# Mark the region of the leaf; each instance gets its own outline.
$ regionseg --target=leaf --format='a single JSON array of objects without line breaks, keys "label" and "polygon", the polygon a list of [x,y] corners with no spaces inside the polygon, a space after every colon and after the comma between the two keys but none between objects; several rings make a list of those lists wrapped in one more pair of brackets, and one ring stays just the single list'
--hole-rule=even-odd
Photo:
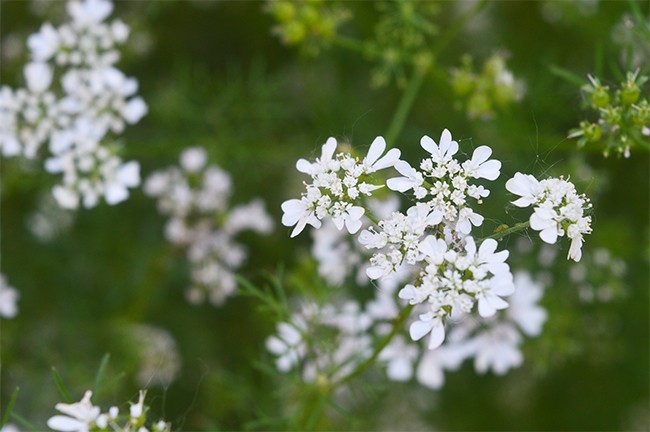
[{"label": "leaf", "polygon": [[102,358],[97,373],[95,377],[94,386],[94,393],[99,395],[102,382],[103,382],[106,371],[110,358],[110,354],[106,353]]},{"label": "leaf", "polygon": [[65,386],[61,377],[55,367],[52,366],[51,370],[56,384],[59,391],[61,395],[66,403],[72,403],[73,401],[70,395]]},{"label": "leaf", "polygon": [[16,387],[11,396],[5,412],[0,423],[0,429],[1,429],[6,425],[13,410],[19,391],[19,387]]}]

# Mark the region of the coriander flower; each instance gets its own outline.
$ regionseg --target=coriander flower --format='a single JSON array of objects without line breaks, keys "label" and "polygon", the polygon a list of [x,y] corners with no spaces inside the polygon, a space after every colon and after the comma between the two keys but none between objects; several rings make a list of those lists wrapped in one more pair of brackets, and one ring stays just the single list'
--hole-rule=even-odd
[{"label": "coriander flower", "polygon": [[345,227],[349,233],[354,234],[361,228],[365,209],[358,204],[362,198],[371,196],[374,191],[385,185],[373,183],[373,174],[378,171],[395,165],[398,161],[400,151],[395,149],[390,150],[382,157],[386,147],[383,137],[377,137],[370,146],[367,156],[362,161],[348,153],[335,153],[337,144],[336,139],[330,137],[321,148],[321,156],[312,162],[300,158],[296,164],[297,171],[310,175],[313,183],[306,183],[306,190],[300,199],[291,199],[282,203],[283,216],[282,221],[283,225],[294,228],[291,233],[291,237],[297,236],[308,224],[316,228],[320,228],[322,220],[327,217],[331,218],[337,228],[341,230]]},{"label": "coriander flower", "polygon": [[533,214],[529,218],[531,228],[540,232],[540,237],[545,243],[554,244],[559,237],[566,235],[571,241],[567,259],[580,260],[582,255],[581,247],[584,240],[584,235],[591,233],[591,217],[584,214],[592,208],[589,199],[583,194],[577,194],[574,184],[562,178],[550,178],[540,181],[530,175],[516,173],[514,177],[506,182],[506,190],[521,197],[512,203],[519,207],[534,206]]},{"label": "coriander flower", "polygon": [[89,432],[95,425],[98,418],[101,412],[100,408],[93,405],[90,400],[92,396],[92,391],[88,390],[80,402],[69,404],[59,403],[55,405],[55,409],[66,415],[57,415],[50,418],[47,422],[48,427],[53,430],[66,432],[68,431]]}]

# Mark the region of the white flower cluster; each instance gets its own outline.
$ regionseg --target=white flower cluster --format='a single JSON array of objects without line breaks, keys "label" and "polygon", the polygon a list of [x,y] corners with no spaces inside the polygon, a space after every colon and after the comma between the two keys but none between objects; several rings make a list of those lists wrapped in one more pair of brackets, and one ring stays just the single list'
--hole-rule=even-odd
[{"label": "white flower cluster", "polygon": [[[300,232],[308,223],[319,229],[323,217],[329,214],[339,230],[346,224],[350,233],[355,233],[360,229],[365,208],[353,205],[358,195],[356,187],[360,175],[372,173],[378,169],[393,166],[403,176],[389,179],[386,184],[390,189],[401,192],[412,190],[417,201],[405,214],[395,211],[372,227],[361,232],[358,241],[368,249],[379,249],[372,257],[366,271],[368,277],[374,280],[388,278],[407,267],[417,276],[416,281],[403,287],[398,295],[416,307],[420,319],[411,325],[410,335],[415,341],[431,333],[430,349],[438,347],[444,339],[444,319],[452,313],[468,313],[477,301],[480,316],[487,317],[508,306],[500,296],[512,295],[514,287],[509,267],[505,262],[508,251],[496,252],[497,244],[495,240],[486,240],[478,247],[470,235],[472,226],[480,226],[484,218],[469,206],[468,197],[480,202],[491,193],[481,185],[471,184],[473,179],[494,180],[500,175],[501,162],[489,159],[492,150],[486,146],[477,147],[470,159],[462,163],[453,158],[460,148],[448,130],[444,130],[438,144],[428,136],[421,138],[421,145],[431,156],[420,161],[421,172],[399,159],[400,151],[392,150],[380,159],[387,145],[381,137],[376,138],[363,162],[353,158],[348,154],[334,154],[336,142],[332,137],[324,146],[321,157],[313,164],[301,159],[297,164],[298,171],[311,174],[315,182],[307,185],[307,192],[301,200],[288,200],[282,206],[284,212],[283,223],[288,226],[297,225],[292,236]],[[346,215],[331,212],[339,203],[349,206]],[[374,184],[365,190],[371,191],[384,186]]]},{"label": "white flower cluster", "polygon": [[128,415],[121,420],[118,406],[113,406],[106,413],[101,413],[101,408],[91,403],[92,391],[87,390],[81,401],[72,404],[58,403],[54,408],[65,415],[57,415],[50,418],[47,422],[49,428],[56,431],[71,432],[106,431],[129,432],[171,432],[171,424],[161,420],[148,427],[145,424],[149,407],[143,404],[147,391],[140,390],[138,403],[131,404]]},{"label": "white flower cluster", "polygon": [[221,305],[236,289],[237,285],[233,271],[240,267],[246,259],[247,251],[243,246],[232,239],[243,230],[251,230],[261,233],[269,233],[273,227],[273,221],[266,212],[263,201],[257,199],[229,210],[228,203],[232,190],[232,181],[230,175],[217,166],[207,164],[207,153],[202,147],[193,147],[185,150],[180,157],[180,168],[174,167],[152,173],[145,182],[144,190],[147,195],[157,198],[159,211],[170,218],[166,225],[165,232],[167,239],[172,243],[186,249],[186,254],[191,266],[193,285],[187,292],[187,299],[194,304],[202,303],[207,295],[209,301],[215,305]]},{"label": "white flower cluster", "polygon": [[286,372],[295,368],[301,368],[303,380],[314,383],[320,376],[334,381],[350,373],[358,363],[369,357],[372,353],[371,344],[372,340],[369,329],[373,322],[372,317],[367,312],[362,311],[358,303],[350,300],[339,305],[331,304],[321,307],[314,303],[303,303],[297,312],[292,315],[289,322],[280,322],[277,327],[278,333],[266,339],[266,348],[277,357],[276,364],[279,371]]},{"label": "white flower cluster", "polygon": [[422,137],[421,145],[431,156],[422,160],[420,164],[421,171],[414,169],[405,161],[398,161],[394,166],[403,176],[387,180],[388,188],[401,192],[412,190],[418,202],[404,213],[394,212],[390,217],[379,222],[378,229],[372,228],[361,233],[358,240],[369,249],[381,249],[371,259],[367,274],[372,280],[390,276],[401,265],[419,266],[419,274],[415,283],[405,285],[398,295],[413,305],[418,305],[419,319],[411,325],[410,334],[415,341],[431,333],[429,345],[431,349],[438,347],[444,340],[444,319],[452,313],[468,313],[477,301],[479,314],[483,317],[493,316],[497,310],[506,308],[507,304],[500,296],[512,295],[514,288],[509,267],[505,262],[508,251],[496,252],[497,244],[495,240],[485,240],[478,248],[470,233],[473,226],[480,226],[484,218],[468,206],[468,196],[480,202],[491,193],[482,186],[470,184],[471,179],[495,180],[500,174],[501,162],[489,159],[492,152],[486,145],[476,148],[470,160],[460,163],[453,157],[460,149],[448,130],[443,130],[439,144],[427,136]]},{"label": "white flower cluster", "polygon": [[6,318],[10,319],[15,317],[18,313],[17,302],[19,298],[18,292],[8,284],[4,275],[0,274],[0,317]]},{"label": "white flower cluster", "polygon": [[47,144],[49,156],[45,162],[47,172],[62,174],[62,182],[52,189],[59,206],[75,209],[81,203],[86,208],[94,207],[102,196],[111,206],[128,198],[128,189],[140,185],[139,166],[137,162],[122,163],[114,148],[105,143],[110,134],[121,134],[126,124],[135,124],[147,113],[147,107],[142,98],[135,96],[138,86],[136,79],[125,76],[115,65],[119,58],[117,45],[125,43],[130,29],[120,20],[104,22],[114,7],[110,0],[71,0],[66,4],[71,20],[57,28],[47,23],[28,39],[31,61],[24,68],[26,88],[12,89],[4,85],[0,90],[0,151],[5,157],[20,156],[33,159],[40,155],[43,144]]},{"label": "white flower cluster", "polygon": [[323,219],[329,216],[340,231],[345,226],[350,234],[354,234],[362,227],[361,219],[366,209],[358,205],[360,198],[371,196],[372,192],[384,186],[372,183],[372,174],[382,169],[393,166],[400,156],[399,150],[391,149],[382,157],[386,147],[383,137],[377,137],[370,146],[367,156],[362,161],[348,153],[339,153],[334,155],[337,145],[336,139],[330,137],[322,147],[321,157],[312,163],[304,159],[297,160],[296,169],[312,177],[312,183],[306,185],[306,190],[301,199],[286,200],[282,205],[283,214],[282,223],[286,226],[295,226],[290,237],[296,236],[309,224],[316,228],[320,227]]},{"label": "white flower cluster", "polygon": [[513,202],[514,206],[523,207],[534,206],[534,211],[529,220],[531,228],[540,232],[540,237],[545,243],[554,244],[559,237],[566,235],[571,241],[567,259],[572,259],[577,262],[582,258],[582,251],[583,235],[591,233],[591,217],[584,214],[592,207],[588,198],[583,194],[577,194],[574,184],[562,178],[550,178],[538,181],[533,175],[518,173],[506,182],[506,190],[521,197]]}]

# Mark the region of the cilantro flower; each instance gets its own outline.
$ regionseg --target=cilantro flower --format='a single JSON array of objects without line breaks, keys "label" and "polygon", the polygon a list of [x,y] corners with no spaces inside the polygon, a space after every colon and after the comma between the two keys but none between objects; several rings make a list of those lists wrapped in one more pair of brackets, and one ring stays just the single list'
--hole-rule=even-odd
[{"label": "cilantro flower", "polygon": [[577,194],[574,184],[562,178],[550,178],[540,181],[531,175],[517,174],[506,182],[506,190],[521,197],[512,203],[519,207],[533,206],[534,210],[529,220],[531,228],[540,232],[540,237],[545,243],[554,244],[557,238],[566,235],[572,241],[566,258],[580,261],[582,254],[581,248],[584,241],[584,235],[591,233],[591,217],[584,214],[591,208],[590,200],[583,194]]},{"label": "cilantro flower", "polygon": [[372,183],[373,179],[372,174],[378,171],[396,165],[400,155],[399,149],[392,149],[385,153],[386,143],[382,137],[377,137],[372,143],[365,158],[361,160],[348,153],[335,153],[337,145],[336,138],[329,138],[321,149],[321,156],[312,162],[300,158],[296,164],[296,170],[312,177],[312,182],[306,185],[306,190],[300,199],[291,199],[282,203],[283,216],[282,221],[283,225],[294,228],[291,233],[291,237],[295,237],[308,225],[320,229],[322,219],[329,217],[340,231],[345,227],[350,234],[358,232],[362,225],[362,218],[366,209],[359,205],[360,198],[372,196],[373,191],[383,187],[383,184]]}]

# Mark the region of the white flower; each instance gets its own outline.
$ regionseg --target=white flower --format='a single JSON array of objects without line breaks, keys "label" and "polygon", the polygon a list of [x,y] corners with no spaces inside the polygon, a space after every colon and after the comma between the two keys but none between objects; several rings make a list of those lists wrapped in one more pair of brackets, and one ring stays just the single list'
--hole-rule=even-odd
[{"label": "white flower", "polygon": [[321,156],[313,164],[304,159],[299,159],[296,164],[296,169],[301,172],[313,176],[329,169],[333,161],[332,158],[337,146],[336,138],[330,137],[322,147]]},{"label": "white flower", "polygon": [[204,148],[198,146],[185,149],[182,153],[180,157],[180,164],[183,169],[188,172],[194,173],[200,170],[206,165],[207,161],[207,153]]},{"label": "white flower", "polygon": [[391,149],[384,156],[380,158],[386,148],[386,144],[384,138],[379,136],[372,143],[369,149],[367,156],[364,158],[363,163],[367,173],[371,173],[389,167],[394,166],[400,156],[400,151],[397,149]]},{"label": "white flower", "polygon": [[421,141],[420,141],[422,148],[431,154],[431,159],[435,162],[440,163],[449,162],[459,149],[458,143],[452,140],[451,132],[447,129],[444,129],[440,138],[440,143],[438,146],[435,141],[426,135],[422,137]]},{"label": "white flower", "polygon": [[391,341],[381,352],[378,360],[387,362],[387,374],[388,378],[394,381],[404,382],[410,380],[413,374],[413,365],[418,355],[418,351],[417,347],[409,343],[401,336],[396,336]]},{"label": "white flower", "polygon": [[500,175],[501,162],[497,160],[488,160],[492,152],[491,148],[487,146],[480,146],[474,150],[471,160],[464,162],[462,166],[467,176],[475,178],[484,178],[493,181]]},{"label": "white flower", "polygon": [[337,229],[342,230],[344,225],[350,234],[354,234],[360,229],[362,225],[361,218],[366,210],[362,207],[358,206],[346,206],[345,210],[337,214],[332,215],[332,220],[337,228]]},{"label": "white flower", "polygon": [[440,346],[444,340],[445,336],[445,329],[441,318],[430,312],[419,315],[419,320],[412,323],[409,329],[409,333],[412,339],[416,341],[422,338],[430,333],[430,337],[428,345],[428,349],[434,349]]},{"label": "white flower", "polygon": [[59,403],[55,405],[55,409],[66,415],[57,415],[50,418],[47,422],[49,428],[57,431],[68,432],[89,432],[95,422],[100,414],[100,408],[92,405],[90,400],[92,396],[92,391],[88,390],[81,401],[76,403],[70,404]]},{"label": "white flower", "polygon": [[143,415],[145,414],[145,410],[144,401],[146,395],[146,391],[140,389],[139,394],[139,399],[137,403],[131,405],[130,410],[130,422],[135,425],[144,421]]},{"label": "white flower", "polygon": [[513,326],[508,324],[501,324],[481,333],[473,341],[476,350],[474,366],[478,373],[484,373],[491,368],[498,375],[503,375],[511,368],[520,366],[523,361],[523,356],[519,348],[521,341],[521,336]]},{"label": "white flower", "polygon": [[530,274],[525,272],[517,272],[514,276],[515,293],[509,298],[510,306],[506,313],[509,319],[516,323],[527,336],[538,336],[541,332],[543,325],[547,319],[547,313],[545,309],[538,304],[543,294],[544,288],[542,284],[533,281]]},{"label": "white flower", "polygon": [[138,186],[140,182],[139,165],[136,161],[131,161],[119,167],[112,178],[108,178],[106,184],[104,193],[106,201],[109,205],[113,205],[125,200],[129,196],[128,188],[132,188]]},{"label": "white flower", "polygon": [[69,14],[77,24],[81,25],[88,26],[102,22],[112,12],[113,6],[112,2],[108,0],[86,0],[80,1],[74,0],[67,3],[67,10]]},{"label": "white flower", "polygon": [[4,275],[0,274],[0,317],[9,318],[13,318],[17,315],[18,311],[17,303],[19,296],[18,292],[7,283]]},{"label": "white flower", "polygon": [[32,56],[35,61],[47,61],[58,51],[60,42],[58,33],[50,23],[44,23],[41,27],[39,32],[31,35],[28,37],[27,44],[30,50]]},{"label": "white flower", "polygon": [[32,92],[37,94],[42,93],[49,88],[52,81],[52,76],[53,72],[51,67],[47,63],[39,62],[33,62],[26,65],[24,69],[24,74],[28,89]]},{"label": "white flower", "polygon": [[410,189],[416,189],[422,186],[424,180],[421,173],[413,168],[406,161],[399,160],[394,164],[394,168],[403,176],[399,177],[388,179],[386,183],[389,189],[400,192],[404,192]]},{"label": "white flower", "polygon": [[316,228],[321,227],[321,221],[316,216],[310,201],[305,198],[301,199],[291,199],[283,202],[281,206],[284,213],[282,219],[282,225],[289,227],[296,225],[290,236],[293,238],[303,231],[307,224],[311,225]]},{"label": "white flower", "polygon": [[519,207],[526,207],[537,202],[538,196],[541,192],[541,188],[538,181],[534,176],[517,172],[513,177],[507,181],[505,187],[510,192],[521,197],[511,203]]}]

